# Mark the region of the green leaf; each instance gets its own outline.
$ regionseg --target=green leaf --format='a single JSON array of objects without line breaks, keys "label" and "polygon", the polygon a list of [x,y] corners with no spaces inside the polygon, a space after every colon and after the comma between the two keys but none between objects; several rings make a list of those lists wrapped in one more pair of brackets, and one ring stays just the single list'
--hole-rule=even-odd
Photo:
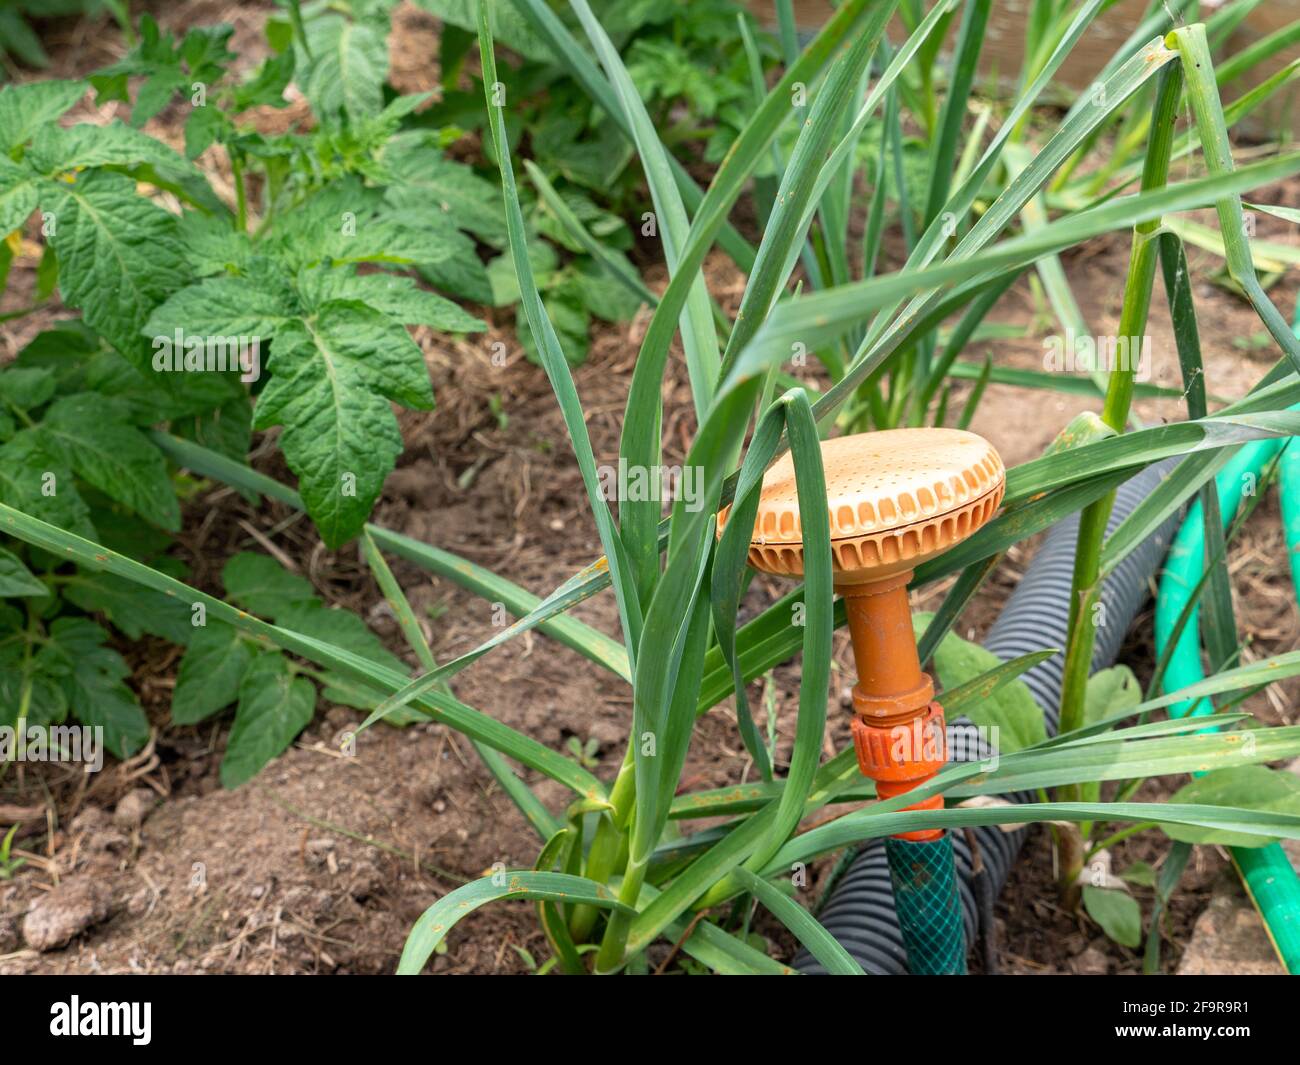
[{"label": "green leaf", "polygon": [[21,597],[48,597],[49,591],[45,584],[36,578],[16,555],[0,547],[0,598]]},{"label": "green leaf", "polygon": [[169,478],[165,459],[140,431],[121,418],[118,408],[99,393],[82,393],[60,398],[47,411],[39,430],[53,448],[80,477],[107,495],[129,506],[141,516],[166,530],[177,530],[181,524],[179,506]]},{"label": "green leaf", "polygon": [[20,228],[36,208],[38,203],[38,195],[34,177],[28,169],[0,155],[0,236],[4,236]]},{"label": "green leaf", "polygon": [[92,170],[78,175],[74,182],[52,181],[44,184],[41,194],[42,209],[53,214],[55,227],[49,239],[59,259],[59,288],[66,304],[81,309],[84,319],[147,376],[150,369],[149,351],[141,333],[153,309],[186,281],[188,272],[173,216],[136,194],[133,179],[119,173]]},{"label": "green leaf", "polygon": [[[963,707],[963,712],[977,726],[996,730],[994,744],[1005,755],[1047,739],[1042,710],[1022,681],[1018,679],[1004,685],[983,699]],[[943,691],[955,689],[1001,666],[1002,660],[980,646],[949,632],[940,641],[932,661]],[[931,617],[929,613],[917,613],[912,620],[918,638],[928,625]],[[946,702],[941,694],[939,702]]]},{"label": "green leaf", "polygon": [[48,439],[37,430],[28,429],[19,433],[0,447],[0,501],[66,530],[92,538],[96,532],[89,519],[89,510],[77,490],[72,472]]},{"label": "green leaf", "polygon": [[77,573],[66,581],[62,590],[68,600],[88,612],[101,614],[130,639],[139,640],[146,631],[183,646],[187,644],[193,634],[189,611],[185,604],[158,592],[140,587],[123,578],[86,567],[79,567]]},{"label": "green leaf", "polygon": [[[536,34],[508,0],[483,0],[487,7],[494,37],[500,42],[530,60],[549,64],[552,57],[547,45]],[[445,22],[471,32],[477,32],[477,0],[415,0],[416,6],[433,14]]]},{"label": "green leaf", "polygon": [[299,278],[299,288],[309,312],[332,300],[349,300],[361,302],[405,325],[424,324],[444,331],[463,333],[484,331],[487,327],[484,322],[465,311],[457,304],[433,293],[420,289],[412,278],[381,273],[357,275],[353,267],[319,267],[302,272]]},{"label": "green leaf", "polygon": [[1119,874],[1120,878],[1126,882],[1154,889],[1157,883],[1157,874],[1155,869],[1144,861],[1137,861]]},{"label": "green leaf", "polygon": [[43,174],[49,176],[64,175],[75,180],[80,176],[75,171],[101,167],[119,167],[131,169],[135,175],[186,194],[209,210],[224,211],[198,169],[165,142],[120,122],[113,122],[106,125],[81,124],[70,127],[47,125],[40,128],[34,136],[28,159]]},{"label": "green leaf", "polygon": [[239,696],[241,682],[253,657],[253,652],[247,640],[233,627],[218,621],[195,629],[179,667],[171,707],[172,721],[179,725],[196,724],[228,706]]},{"label": "green leaf", "polygon": [[306,71],[299,81],[315,113],[323,119],[337,120],[343,117],[354,123],[378,114],[383,109],[383,86],[388,74],[387,19],[353,21],[341,15],[327,14],[310,21],[307,43],[310,56],[299,56],[299,69]]},{"label": "green leaf", "polygon": [[421,262],[416,265],[422,277],[431,285],[454,296],[477,303],[491,304],[493,300],[492,286],[484,265],[477,255],[473,240],[453,228],[452,233],[464,243],[452,257],[436,262]]},{"label": "green leaf", "polygon": [[180,169],[187,173],[195,173],[194,167],[165,142],[119,122],[111,122],[106,127],[84,123],[76,126],[43,125],[32,138],[29,160],[39,172],[51,176],[99,166],[132,166],[147,164]]},{"label": "green leaf", "polygon": [[[296,604],[279,612],[275,620],[284,627],[298,633],[347,650],[400,674],[410,673],[409,667],[386,648],[378,637],[359,616],[341,608],[330,608],[315,600]],[[323,696],[333,702],[369,711],[384,701],[387,693],[343,674],[330,671],[325,674]],[[406,707],[400,714],[390,715],[387,719],[390,724],[403,725],[422,719],[423,715]]]},{"label": "green leaf", "polygon": [[1110,939],[1124,946],[1135,948],[1140,944],[1142,927],[1141,912],[1138,902],[1124,890],[1101,888],[1089,885],[1082,888],[1083,902],[1088,913]]},{"label": "green leaf", "polygon": [[228,561],[222,571],[222,583],[231,599],[250,612],[272,619],[298,605],[317,601],[315,591],[308,580],[290,572],[269,557],[251,552],[239,552]]},{"label": "green leaf", "polygon": [[[6,533],[34,546],[84,564],[97,565],[117,575],[190,604],[203,603],[210,618],[223,621],[314,663],[336,669],[393,693],[406,686],[406,678],[350,652],[263,622],[250,614],[93,541],[75,535],[0,502],[0,523]],[[586,799],[604,796],[605,787],[597,778],[567,758],[439,690],[418,696],[418,705],[435,721],[444,723],[557,781]]]},{"label": "green leaf", "polygon": [[48,402],[54,395],[57,385],[54,372],[46,367],[27,367],[8,365],[0,376],[0,399],[24,411],[30,411]]},{"label": "green leaf", "polygon": [[[572,448],[582,475],[583,484],[605,554],[619,609],[621,627],[628,650],[639,644],[642,616],[618,532],[601,489],[589,433],[578,394],[556,333],[545,313],[528,254],[527,239],[514,173],[506,143],[506,129],[501,107],[493,105],[488,92],[490,128],[501,174],[503,201],[509,232],[509,242],[522,298],[523,311],[544,362],[545,369],[562,412]],[[496,63],[485,17],[479,24],[480,54],[486,86],[496,81]]]},{"label": "green leaf", "polygon": [[512,871],[472,881],[449,893],[424,912],[412,928],[405,943],[397,971],[399,975],[417,975],[457,921],[487,903],[502,899],[526,898],[532,901],[557,901],[571,904],[579,903],[630,913],[631,908],[618,901],[606,886],[585,878],[556,872]]},{"label": "green leaf", "polygon": [[178,332],[186,337],[244,336],[270,340],[280,325],[297,312],[291,289],[268,272],[255,277],[227,276],[210,277],[176,292],[152,312],[142,330],[144,337],[173,339]]},{"label": "green leaf", "polygon": [[[1300,776],[1285,770],[1274,770],[1262,765],[1243,765],[1213,770],[1195,779],[1178,790],[1168,801],[1172,803],[1200,804],[1237,807],[1248,810],[1300,815]],[[1173,839],[1189,843],[1214,844],[1231,847],[1258,847],[1270,842],[1267,838],[1228,831],[1161,823],[1160,827]]]},{"label": "green leaf", "polygon": [[311,322],[290,321],[279,331],[270,363],[271,380],[258,398],[254,427],[284,426],[280,441],[288,465],[298,475],[303,499],[327,546],[335,548],[359,533],[403,445],[390,400],[418,409],[433,407],[431,386],[422,354],[403,327],[356,301],[327,303]]},{"label": "green leaf", "polygon": [[77,618],[60,618],[51,623],[50,632],[55,652],[63,668],[63,684],[71,710],[83,724],[104,729],[104,745],[119,758],[129,757],[148,740],[149,724],[134,694],[122,681],[132,672],[119,654],[103,645],[107,638],[105,630],[88,620]]},{"label": "green leaf", "polygon": [[426,147],[421,150],[394,145],[383,156],[395,179],[385,194],[387,201],[401,212],[409,212],[415,221],[433,214],[441,214],[492,247],[503,247],[507,240],[506,222],[499,189],[467,165],[447,158],[437,151]]},{"label": "green leaf", "polygon": [[1083,723],[1086,726],[1109,718],[1138,705],[1141,701],[1141,686],[1129,667],[1120,665],[1093,673],[1087,682]]},{"label": "green leaf", "polygon": [[253,258],[253,247],[248,235],[233,228],[227,219],[197,211],[187,211],[178,220],[178,231],[186,257],[194,273],[199,276],[221,275],[246,270]]},{"label": "green leaf", "polygon": [[[520,283],[514,271],[512,254],[508,251],[488,262],[486,269],[487,275],[492,287],[492,301],[495,306],[513,306],[521,301]],[[552,284],[559,266],[559,258],[555,247],[548,242],[532,237],[527,242],[528,262],[539,290],[545,290]]]},{"label": "green leaf", "polygon": [[49,66],[50,61],[48,55],[42,46],[41,39],[24,17],[25,11],[11,4],[0,10],[0,53],[11,54],[29,66],[43,69]]},{"label": "green leaf", "polygon": [[80,100],[88,88],[85,82],[60,80],[42,80],[19,85],[10,83],[0,90],[0,155],[6,155],[13,149],[27,142],[37,130],[52,124]]},{"label": "green leaf", "polygon": [[278,652],[260,655],[248,668],[240,685],[238,706],[220,771],[223,787],[234,788],[255,776],[266,763],[286,749],[311,720],[315,710],[316,694],[313,685],[305,679],[294,676],[286,659]]},{"label": "green leaf", "polygon": [[247,396],[242,394],[224,403],[218,408],[203,414],[172,421],[171,429],[177,435],[237,461],[243,461],[248,453],[251,442],[252,406]]},{"label": "green leaf", "polygon": [[[61,723],[67,718],[68,698],[65,688],[66,665],[54,649],[48,646],[28,661],[23,659],[21,644],[11,643],[7,647],[0,644],[0,726],[15,727],[24,690],[28,692],[27,721],[32,724],[45,725]],[[16,628],[22,624],[22,615],[15,610]],[[10,609],[0,604],[0,615]]]},{"label": "green leaf", "polygon": [[800,942],[832,975],[865,975],[864,971],[848,952],[809,912],[773,885],[743,868],[735,871],[740,884],[754,895]]}]

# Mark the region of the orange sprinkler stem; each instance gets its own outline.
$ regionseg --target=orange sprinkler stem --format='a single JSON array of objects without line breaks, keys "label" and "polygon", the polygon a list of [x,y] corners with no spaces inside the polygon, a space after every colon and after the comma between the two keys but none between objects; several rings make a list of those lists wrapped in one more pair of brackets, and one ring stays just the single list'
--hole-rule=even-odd
[{"label": "orange sprinkler stem", "polygon": [[[855,715],[851,729],[861,772],[875,780],[881,799],[898,796],[932,779],[946,763],[946,732],[942,708],[934,699],[933,681],[920,668],[906,588],[915,568],[973,535],[996,511],[1005,490],[1005,470],[995,450],[979,436],[961,430],[908,428],[836,438],[822,443],[835,585],[845,602],[859,679],[852,692]],[[786,454],[765,475],[749,551],[750,564],[765,572],[796,577],[803,576],[802,525],[792,459]],[[941,829],[900,834],[904,840],[929,841],[943,836]],[[908,809],[941,808],[941,796],[931,796]],[[731,511],[719,514],[719,535]]]},{"label": "orange sprinkler stem", "polygon": [[931,680],[920,668],[906,586],[912,573],[904,572],[879,583],[843,585],[837,589],[844,598],[859,680],[853,691],[854,711],[874,723],[884,725],[908,720],[933,699],[934,689]]},{"label": "orange sprinkler stem", "polygon": [[[861,772],[876,781],[879,798],[888,799],[928,782],[946,763],[946,731],[942,707],[933,700],[934,690],[930,677],[921,670],[906,588],[911,572],[904,572],[879,583],[844,585],[838,589],[844,598],[859,679],[852,692],[855,715],[851,729]],[[899,834],[899,838],[917,841],[937,840],[943,831],[932,829]],[[936,809],[942,807],[942,797],[935,795],[906,809]]]}]

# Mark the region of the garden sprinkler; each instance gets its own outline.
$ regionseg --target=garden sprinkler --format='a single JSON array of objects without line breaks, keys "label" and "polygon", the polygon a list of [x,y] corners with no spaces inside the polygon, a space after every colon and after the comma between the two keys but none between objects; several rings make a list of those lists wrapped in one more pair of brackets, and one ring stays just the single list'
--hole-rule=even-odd
[{"label": "garden sprinkler", "polygon": [[[968,538],[994,515],[1005,491],[1005,470],[991,444],[971,432],[940,428],[906,428],[836,438],[822,443],[835,589],[845,601],[858,679],[852,691],[854,744],[861,772],[874,780],[881,800],[902,794],[934,778],[947,760],[946,723],[930,677],[921,670],[906,588],[915,568]],[[964,930],[958,898],[951,837],[941,828],[902,833],[886,841],[892,883],[910,971],[915,974],[965,974]],[[788,453],[766,473],[747,559],[755,568],[776,575],[803,576],[803,543],[794,469]],[[934,795],[906,809],[942,809],[942,796]]]}]

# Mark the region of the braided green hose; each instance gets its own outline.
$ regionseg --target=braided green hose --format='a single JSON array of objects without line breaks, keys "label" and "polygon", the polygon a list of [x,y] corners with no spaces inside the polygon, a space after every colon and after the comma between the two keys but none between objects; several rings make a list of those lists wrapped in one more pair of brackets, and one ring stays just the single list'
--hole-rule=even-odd
[{"label": "braided green hose", "polygon": [[957,890],[953,847],[950,835],[945,832],[938,840],[921,842],[892,838],[886,839],[886,849],[898,919],[907,953],[909,971],[914,975],[966,975],[965,936]]}]

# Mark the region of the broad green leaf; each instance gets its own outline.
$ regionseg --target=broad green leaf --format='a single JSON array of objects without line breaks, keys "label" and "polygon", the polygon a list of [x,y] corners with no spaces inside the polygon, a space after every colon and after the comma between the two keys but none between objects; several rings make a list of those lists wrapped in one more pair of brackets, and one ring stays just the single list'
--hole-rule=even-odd
[{"label": "broad green leaf", "polygon": [[195,629],[178,669],[171,707],[172,722],[179,725],[197,724],[228,706],[238,698],[242,680],[253,657],[253,651],[247,639],[236,629],[218,620]]},{"label": "broad green leaf", "polygon": [[[29,659],[24,659],[23,644],[16,642],[0,642],[0,727],[16,727],[24,690],[27,694],[27,720],[34,725],[56,724],[65,721],[68,711],[68,698],[66,680],[67,666],[52,646],[47,646]],[[22,614],[12,611],[18,620],[14,628],[21,626]],[[0,615],[10,609],[0,606]]]},{"label": "broad green leaf", "polygon": [[15,597],[45,597],[49,595],[49,589],[31,573],[19,558],[11,552],[0,547],[0,599]]},{"label": "broad green leaf", "polygon": [[7,154],[14,148],[26,143],[39,128],[52,124],[82,98],[88,87],[85,82],[60,80],[42,80],[21,84],[9,84],[0,89],[0,155]]},{"label": "broad green leaf", "polygon": [[1128,883],[1150,888],[1155,888],[1157,884],[1157,877],[1156,870],[1145,861],[1137,861],[1118,874],[1120,878]]},{"label": "broad green leaf", "polygon": [[59,618],[49,627],[53,650],[63,667],[63,684],[71,710],[83,724],[104,729],[104,745],[117,757],[126,758],[144,745],[149,735],[148,722],[133,692],[122,682],[132,671],[118,653],[103,645],[109,636],[101,627],[85,619],[75,618]]},{"label": "broad green leaf", "polygon": [[180,511],[164,458],[140,431],[120,418],[117,408],[102,395],[90,392],[63,397],[51,405],[40,425],[39,431],[53,450],[84,480],[110,497],[128,506],[145,519],[165,529],[176,531],[180,525]]},{"label": "broad green leaf", "polygon": [[[315,600],[295,604],[276,613],[275,620],[278,624],[306,636],[347,650],[398,674],[410,673],[408,666],[386,648],[378,637],[358,615],[339,607],[329,608]],[[331,671],[322,677],[324,699],[363,710],[371,710],[384,701],[387,692],[360,682],[349,676]],[[405,725],[421,719],[421,715],[407,707],[401,714],[388,715],[387,722],[393,725]]]},{"label": "broad green leaf", "polygon": [[[1300,815],[1300,776],[1285,770],[1275,770],[1262,765],[1241,765],[1213,770],[1184,785],[1168,801],[1178,803],[1239,807],[1246,810]],[[1254,835],[1244,835],[1228,831],[1164,824],[1159,825],[1171,838],[1189,843],[1215,844],[1232,847],[1258,847],[1270,841]]]},{"label": "broad green leaf", "polygon": [[1083,725],[1090,725],[1110,718],[1136,706],[1141,702],[1141,687],[1129,666],[1120,665],[1099,671],[1090,676],[1087,682]]},{"label": "broad green leaf", "polygon": [[386,35],[387,19],[351,19],[339,14],[327,13],[311,21],[308,28],[308,54],[299,57],[300,83],[315,113],[323,119],[337,121],[344,119],[357,123],[383,110],[383,90],[388,71],[389,61]]},{"label": "broad green leaf", "polygon": [[35,176],[27,169],[0,155],[0,238],[21,228],[38,205],[38,195]]},{"label": "broad green leaf", "polygon": [[440,213],[493,247],[504,247],[507,240],[506,225],[499,190],[467,165],[444,157],[441,153],[426,149],[421,151],[407,150],[390,150],[383,156],[395,179],[384,195],[400,216],[420,220],[430,213]]},{"label": "broad green leaf", "polygon": [[454,302],[417,287],[413,278],[382,273],[357,275],[352,267],[325,268],[319,267],[299,274],[299,288],[309,312],[332,300],[349,300],[361,302],[405,325],[425,324],[444,331],[463,333],[484,331],[487,327],[483,321],[471,315]]},{"label": "broad green leaf", "polygon": [[271,380],[258,397],[254,427],[284,426],[280,441],[288,465],[298,475],[303,499],[327,546],[336,548],[359,533],[403,445],[390,400],[418,409],[430,409],[434,402],[424,357],[403,326],[354,301],[328,303],[311,321],[290,320],[279,330],[270,364]]},{"label": "broad green leaf", "polygon": [[52,214],[54,227],[48,239],[58,256],[60,291],[66,304],[80,309],[85,320],[147,376],[150,370],[149,350],[141,333],[153,309],[186,282],[188,272],[173,216],[135,193],[135,183],[123,174],[94,170],[79,174],[73,182],[51,181],[44,184],[40,195],[42,211]]},{"label": "broad green leaf", "polygon": [[[494,38],[527,59],[547,64],[553,59],[546,44],[531,28],[528,22],[520,16],[508,0],[481,0],[487,7]],[[436,16],[443,21],[472,33],[477,31],[477,0],[415,0],[416,6]]]},{"label": "broad green leaf", "polygon": [[29,156],[31,163],[46,176],[108,166],[131,167],[143,164],[196,177],[200,173],[164,141],[118,122],[105,125],[83,124],[67,127],[51,124],[43,125],[34,136]]},{"label": "broad green leaf", "polygon": [[[961,712],[977,726],[993,730],[993,743],[1001,753],[1008,754],[1047,739],[1043,712],[1024,683],[1017,679],[1005,684],[984,699],[963,705]],[[949,631],[938,644],[932,659],[941,687],[940,702],[952,713],[949,703],[942,692],[962,686],[1002,666],[1002,660],[980,646]],[[928,626],[931,614],[918,612],[912,620],[918,639]]]},{"label": "broad green leaf", "polygon": [[296,603],[277,612],[275,619],[278,624],[323,642],[344,648],[362,657],[378,663],[396,672],[402,672],[408,669],[405,663],[386,648],[379,638],[358,615],[340,607],[327,607],[317,601]]},{"label": "broad green leaf", "polygon": [[316,694],[312,683],[300,677],[295,677],[283,655],[269,652],[260,656],[249,666],[240,685],[237,712],[220,769],[223,787],[234,788],[255,776],[270,759],[283,752],[310,722],[314,713]]},{"label": "broad green leaf", "polygon": [[266,345],[286,319],[297,314],[292,292],[286,284],[277,284],[274,275],[255,277],[222,275],[206,278],[173,294],[152,312],[142,330],[142,335],[149,339],[164,338],[170,341],[177,335],[200,338],[235,336],[256,337]]},{"label": "broad green leaf", "polygon": [[251,444],[252,419],[253,407],[248,397],[242,394],[227,401],[216,409],[197,416],[173,419],[171,429],[176,435],[195,442],[235,461],[243,461],[247,455]]},{"label": "broad green leaf", "polygon": [[183,604],[158,592],[143,588],[115,575],[97,571],[89,567],[78,567],[77,572],[66,580],[62,587],[65,598],[88,612],[101,614],[130,639],[139,640],[145,631],[184,646],[194,633],[188,608]]},{"label": "broad green leaf", "polygon": [[1097,887],[1085,885],[1082,892],[1084,905],[1088,913],[1110,939],[1124,946],[1135,948],[1140,944],[1142,927],[1140,907],[1135,899],[1124,890]]},{"label": "broad green leaf", "polygon": [[54,395],[57,385],[53,371],[47,368],[14,366],[7,365],[0,377],[0,400],[13,405],[24,411],[30,411],[48,402]]},{"label": "broad green leaf", "polygon": [[86,504],[76,488],[74,476],[61,455],[37,429],[21,431],[0,447],[0,501],[68,531],[88,537],[95,535]]},{"label": "broad green leaf", "polygon": [[317,598],[312,585],[304,578],[290,572],[273,559],[254,552],[239,552],[227,561],[222,572],[222,582],[229,597],[250,612],[272,619],[298,605],[315,602]]}]

